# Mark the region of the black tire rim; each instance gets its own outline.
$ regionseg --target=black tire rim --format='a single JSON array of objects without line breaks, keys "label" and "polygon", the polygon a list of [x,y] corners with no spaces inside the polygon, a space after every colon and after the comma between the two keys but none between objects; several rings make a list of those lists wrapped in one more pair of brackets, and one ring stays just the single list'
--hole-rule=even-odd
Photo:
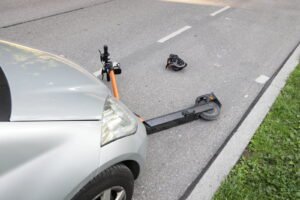
[{"label": "black tire rim", "polygon": [[126,200],[126,192],[124,188],[120,186],[113,186],[103,191],[97,195],[93,198],[91,199],[94,200]]}]

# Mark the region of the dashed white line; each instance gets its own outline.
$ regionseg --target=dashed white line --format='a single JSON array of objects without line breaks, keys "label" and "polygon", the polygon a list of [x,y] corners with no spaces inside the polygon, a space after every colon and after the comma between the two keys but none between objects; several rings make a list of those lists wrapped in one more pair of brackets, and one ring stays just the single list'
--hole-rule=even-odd
[{"label": "dashed white line", "polygon": [[170,34],[165,37],[164,37],[157,41],[159,43],[163,43],[172,38],[184,32],[185,31],[186,31],[192,27],[190,26],[186,26]]},{"label": "dashed white line", "polygon": [[92,74],[97,77],[101,75],[101,70],[97,70],[99,71],[96,71]]},{"label": "dashed white line", "polygon": [[259,75],[261,76],[257,77],[255,81],[258,83],[263,84],[265,84],[269,79],[269,77],[264,75]]},{"label": "dashed white line", "polygon": [[210,16],[215,16],[231,8],[230,6],[226,6],[210,14]]}]

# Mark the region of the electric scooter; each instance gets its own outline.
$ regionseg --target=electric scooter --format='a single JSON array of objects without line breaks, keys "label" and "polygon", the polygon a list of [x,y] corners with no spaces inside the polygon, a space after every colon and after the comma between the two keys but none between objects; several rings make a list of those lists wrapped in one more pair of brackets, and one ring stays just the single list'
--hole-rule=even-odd
[{"label": "electric scooter", "polygon": [[[136,114],[138,118],[142,121],[146,128],[147,134],[152,134],[158,132],[180,125],[199,119],[203,119],[208,121],[215,120],[219,116],[222,105],[218,99],[212,92],[208,94],[202,95],[197,97],[193,106],[174,112],[157,117],[148,120],[144,120],[143,118]],[[116,76],[122,73],[120,63],[110,61],[108,48],[105,44],[103,54],[99,49],[100,56],[100,60],[103,64],[101,72],[103,81],[103,79],[106,74],[106,80],[111,81],[111,85],[114,97],[119,100],[120,98],[117,85]]]}]

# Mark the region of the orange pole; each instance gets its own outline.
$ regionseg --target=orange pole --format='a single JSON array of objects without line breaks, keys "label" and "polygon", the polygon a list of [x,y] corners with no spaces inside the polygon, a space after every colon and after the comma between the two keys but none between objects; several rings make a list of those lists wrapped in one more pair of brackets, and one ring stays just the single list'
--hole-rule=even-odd
[{"label": "orange pole", "polygon": [[114,70],[110,70],[109,75],[111,80],[113,93],[115,98],[119,100],[120,99],[118,89],[115,75]]},{"label": "orange pole", "polygon": [[[110,70],[109,75],[111,80],[113,93],[115,98],[118,100],[120,99],[117,85],[116,78],[114,71],[115,70]],[[141,120],[139,121],[144,122],[145,120],[141,117],[139,115],[135,115]]]}]

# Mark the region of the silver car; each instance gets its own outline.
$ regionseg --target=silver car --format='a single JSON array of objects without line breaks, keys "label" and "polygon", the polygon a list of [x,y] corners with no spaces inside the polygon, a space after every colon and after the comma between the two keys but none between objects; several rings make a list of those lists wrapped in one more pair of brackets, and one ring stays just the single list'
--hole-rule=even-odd
[{"label": "silver car", "polygon": [[58,200],[63,199],[116,200],[128,200],[132,198],[134,180],[138,177],[144,164],[147,139],[144,126],[133,113],[128,110],[121,102],[114,99],[106,86],[95,77],[79,66],[61,57],[27,47],[4,41],[0,41],[0,192],[0,200],[7,200],[19,199],[26,200]]}]

